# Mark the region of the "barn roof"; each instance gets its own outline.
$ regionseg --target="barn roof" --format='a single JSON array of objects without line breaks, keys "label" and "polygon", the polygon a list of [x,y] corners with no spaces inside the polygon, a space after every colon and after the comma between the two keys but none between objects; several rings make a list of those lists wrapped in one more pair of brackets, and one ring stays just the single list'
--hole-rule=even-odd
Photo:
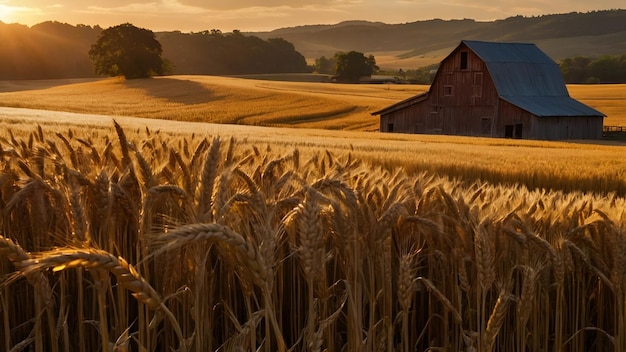
[{"label": "barn roof", "polygon": [[[459,46],[465,45],[484,61],[500,98],[539,117],[560,116],[607,116],[602,113],[570,97],[561,72],[558,65],[548,56],[533,44],[525,43],[506,43],[463,40]],[[424,96],[413,97],[372,113],[376,115],[387,113],[398,110],[423,100]],[[443,61],[447,59],[458,50],[454,49]]]},{"label": "barn roof", "polygon": [[463,43],[484,61],[498,93],[501,98],[537,116],[605,116],[604,114],[570,97],[561,72],[557,64],[534,44],[522,43],[505,43],[474,41],[464,40]]}]

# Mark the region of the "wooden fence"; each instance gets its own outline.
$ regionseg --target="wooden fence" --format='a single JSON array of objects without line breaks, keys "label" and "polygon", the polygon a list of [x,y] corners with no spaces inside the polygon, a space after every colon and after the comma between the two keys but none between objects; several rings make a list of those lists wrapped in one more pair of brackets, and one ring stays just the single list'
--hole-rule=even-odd
[{"label": "wooden fence", "polygon": [[603,139],[620,140],[626,140],[626,126],[603,126]]}]

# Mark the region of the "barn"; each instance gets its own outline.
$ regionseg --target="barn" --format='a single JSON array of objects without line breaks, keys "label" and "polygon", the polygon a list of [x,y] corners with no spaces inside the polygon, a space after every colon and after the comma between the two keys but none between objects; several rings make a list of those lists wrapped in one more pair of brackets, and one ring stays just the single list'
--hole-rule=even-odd
[{"label": "barn", "polygon": [[601,139],[604,114],[570,97],[558,65],[534,44],[490,42],[463,40],[441,63],[429,91],[402,101],[373,113],[380,116],[380,132],[391,132],[458,135],[492,137],[554,140],[573,139]]}]

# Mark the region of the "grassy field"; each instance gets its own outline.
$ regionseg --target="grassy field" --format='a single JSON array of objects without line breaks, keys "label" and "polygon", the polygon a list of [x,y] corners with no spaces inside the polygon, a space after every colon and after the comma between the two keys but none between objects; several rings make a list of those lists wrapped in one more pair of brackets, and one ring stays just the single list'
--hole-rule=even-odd
[{"label": "grassy field", "polygon": [[[90,82],[78,82],[70,81],[0,82],[0,106],[22,107],[121,116],[132,116],[187,121],[253,125],[370,131],[378,130],[378,118],[370,113],[427,90],[428,86],[410,85],[356,85],[258,80],[204,76],[172,76],[151,79],[126,81],[117,79],[107,79]],[[584,85],[569,87],[572,96],[607,114],[605,125],[626,125],[626,85]]]},{"label": "grassy field", "polygon": [[[114,115],[108,116],[0,108],[0,350],[67,351],[309,351],[504,351],[626,351],[626,200],[625,144],[559,142],[373,133],[374,122],[343,132],[342,126],[369,116],[368,110],[422,91],[427,87],[342,85],[260,81],[207,77],[172,77],[137,81],[3,82],[0,104]],[[619,107],[622,85],[598,94],[599,86],[580,86],[571,90],[601,104]],[[206,121],[213,115],[238,123],[303,127],[298,129],[175,121]],[[290,119],[296,113],[320,116]]]}]

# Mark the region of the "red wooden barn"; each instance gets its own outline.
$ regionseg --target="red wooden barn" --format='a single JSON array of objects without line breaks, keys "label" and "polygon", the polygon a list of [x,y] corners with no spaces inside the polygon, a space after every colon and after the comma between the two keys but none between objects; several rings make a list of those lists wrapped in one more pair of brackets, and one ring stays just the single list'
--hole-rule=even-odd
[{"label": "red wooden barn", "polygon": [[563,139],[601,139],[604,114],[570,97],[558,65],[533,44],[487,42],[463,40],[441,63],[429,91],[405,100],[373,113],[380,116],[380,132],[419,133],[556,140]]}]

